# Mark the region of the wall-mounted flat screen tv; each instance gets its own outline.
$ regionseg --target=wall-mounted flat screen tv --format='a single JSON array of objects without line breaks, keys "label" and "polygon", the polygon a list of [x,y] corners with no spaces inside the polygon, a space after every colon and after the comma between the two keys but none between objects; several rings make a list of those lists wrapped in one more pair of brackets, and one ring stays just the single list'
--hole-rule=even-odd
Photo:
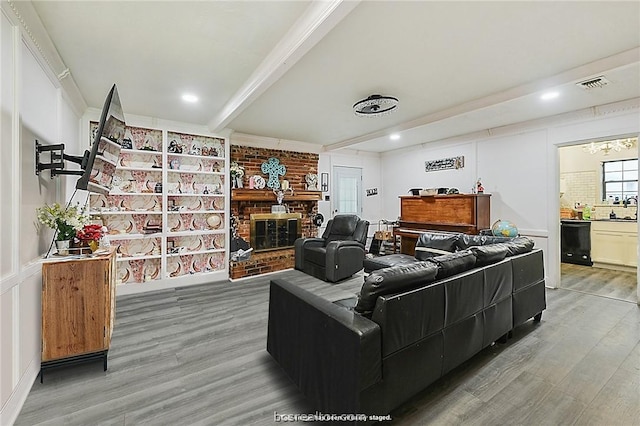
[{"label": "wall-mounted flat screen tv", "polygon": [[92,145],[83,175],[79,178],[76,184],[77,189],[104,194],[108,194],[111,188],[113,176],[116,170],[116,166],[119,156],[123,138],[125,134],[125,121],[116,85],[114,84],[108,94],[103,107],[99,124]]}]

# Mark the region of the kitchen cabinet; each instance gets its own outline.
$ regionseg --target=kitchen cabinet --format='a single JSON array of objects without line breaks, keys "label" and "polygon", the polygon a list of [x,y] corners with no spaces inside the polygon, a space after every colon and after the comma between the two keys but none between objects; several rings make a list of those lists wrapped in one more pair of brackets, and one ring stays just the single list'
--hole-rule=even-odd
[{"label": "kitchen cabinet", "polygon": [[637,222],[620,220],[614,221],[602,220],[602,221],[592,221],[591,231],[592,249],[591,254],[594,266],[614,268],[620,266],[633,268],[637,268],[637,259],[638,255],[637,246]]}]

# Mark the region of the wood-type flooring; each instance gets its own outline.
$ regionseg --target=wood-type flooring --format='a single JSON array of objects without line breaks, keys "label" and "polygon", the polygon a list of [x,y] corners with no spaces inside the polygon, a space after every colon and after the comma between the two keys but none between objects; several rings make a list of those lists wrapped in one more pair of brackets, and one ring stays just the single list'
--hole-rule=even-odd
[{"label": "wood-type flooring", "polygon": [[[18,425],[273,425],[275,413],[308,413],[312,409],[266,351],[269,279],[276,277],[288,279],[331,300],[347,297],[360,288],[362,275],[332,286],[297,271],[290,270],[267,276],[232,282],[218,282],[117,298],[116,320],[107,373],[103,372],[101,362],[62,368],[46,373],[43,385],[36,381],[17,420]],[[640,425],[640,308],[634,303],[563,289],[547,290],[547,308],[540,323],[529,322],[517,328],[508,343],[490,346],[391,413],[393,420],[384,424],[409,425]]]},{"label": "wood-type flooring", "polygon": [[561,263],[561,287],[564,288],[607,297],[635,302],[637,301],[637,273],[579,265],[565,263]]}]

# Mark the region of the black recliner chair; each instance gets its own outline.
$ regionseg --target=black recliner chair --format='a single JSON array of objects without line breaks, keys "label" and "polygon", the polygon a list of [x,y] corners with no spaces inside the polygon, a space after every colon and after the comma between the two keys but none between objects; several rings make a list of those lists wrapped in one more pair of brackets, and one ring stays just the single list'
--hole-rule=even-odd
[{"label": "black recliner chair", "polygon": [[345,278],[349,277],[363,268],[363,262],[365,255],[365,246],[368,232],[369,222],[361,219],[355,215],[336,215],[333,219],[329,220],[326,229],[321,238],[300,238],[295,241],[295,268],[315,277],[330,282],[336,282]]}]

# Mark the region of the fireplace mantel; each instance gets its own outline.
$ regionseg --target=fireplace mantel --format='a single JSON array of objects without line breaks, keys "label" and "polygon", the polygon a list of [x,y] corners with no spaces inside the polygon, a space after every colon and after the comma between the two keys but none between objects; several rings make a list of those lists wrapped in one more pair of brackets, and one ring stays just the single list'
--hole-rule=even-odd
[{"label": "fireplace mantel", "polygon": [[[276,196],[271,189],[266,190],[248,189],[239,188],[241,189],[232,189],[231,197],[231,201],[268,201],[276,203]],[[320,201],[322,198],[322,191],[298,191],[294,190],[293,196],[288,191],[285,193],[284,202],[293,201]]]}]

